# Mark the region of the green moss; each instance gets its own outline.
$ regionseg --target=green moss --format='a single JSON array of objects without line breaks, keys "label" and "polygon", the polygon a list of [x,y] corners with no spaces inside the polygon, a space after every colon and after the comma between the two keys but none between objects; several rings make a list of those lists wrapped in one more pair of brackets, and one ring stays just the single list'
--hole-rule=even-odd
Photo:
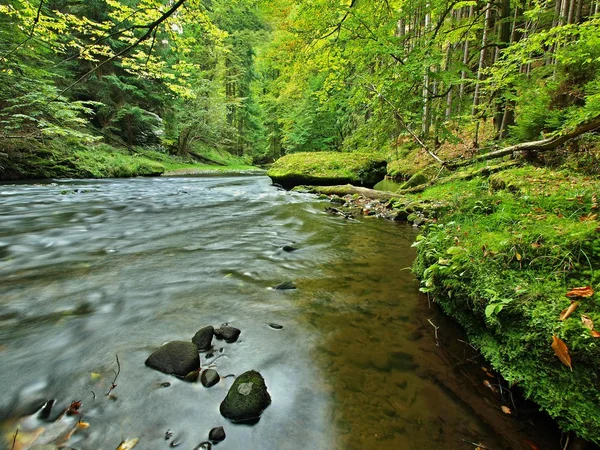
[{"label": "green moss", "polygon": [[375,154],[359,152],[349,153],[327,152],[316,152],[312,153],[296,153],[287,155],[276,161],[267,173],[275,182],[287,187],[291,187],[302,184],[309,185],[348,184],[372,186],[384,178],[386,170],[386,161],[380,156]]},{"label": "green moss", "polygon": [[[418,256],[414,268],[421,281],[421,289],[434,297],[446,313],[458,320],[466,329],[472,342],[509,383],[514,383],[555,418],[564,430],[571,430],[586,439],[600,443],[600,416],[597,411],[600,400],[600,340],[593,338],[580,319],[581,313],[590,316],[600,329],[600,302],[594,297],[582,300],[575,314],[565,321],[559,321],[560,312],[571,304],[565,293],[573,287],[589,285],[600,288],[595,268],[600,266],[600,236],[593,198],[600,190],[600,180],[574,175],[570,172],[525,166],[505,170],[489,177],[481,176],[449,182],[431,187],[413,198],[444,200],[451,205],[438,223],[427,227],[416,243]],[[568,345],[573,362],[572,372],[559,361],[551,347],[553,334],[559,337]]]},{"label": "green moss", "polygon": [[400,187],[400,190],[407,189],[425,184],[429,181],[429,177],[422,171],[416,173]]}]

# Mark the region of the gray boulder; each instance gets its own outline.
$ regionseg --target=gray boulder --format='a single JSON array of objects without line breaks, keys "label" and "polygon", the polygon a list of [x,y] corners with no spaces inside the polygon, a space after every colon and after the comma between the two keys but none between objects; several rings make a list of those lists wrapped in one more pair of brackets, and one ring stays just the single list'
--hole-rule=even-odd
[{"label": "gray boulder", "polygon": [[200,377],[201,382],[204,387],[209,388],[213,386],[219,382],[220,381],[220,377],[217,371],[213,369],[210,369],[203,371]]},{"label": "gray boulder", "polygon": [[226,397],[220,405],[220,411],[223,416],[233,422],[249,422],[259,419],[262,413],[271,403],[271,398],[269,394],[264,380],[260,373],[252,370],[244,373],[235,380]]},{"label": "gray boulder", "polygon": [[200,361],[197,347],[193,342],[179,341],[173,341],[164,345],[152,353],[145,362],[146,365],[156,370],[183,378],[191,372],[198,371],[200,367]]}]

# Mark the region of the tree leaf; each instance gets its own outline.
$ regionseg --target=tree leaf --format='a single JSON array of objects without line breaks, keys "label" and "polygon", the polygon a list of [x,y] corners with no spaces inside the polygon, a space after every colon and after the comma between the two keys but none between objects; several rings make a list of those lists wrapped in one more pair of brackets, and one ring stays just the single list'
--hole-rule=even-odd
[{"label": "tree leaf", "polygon": [[570,298],[573,297],[591,297],[594,293],[592,286],[584,286],[586,287],[582,287],[572,288],[568,293],[567,291],[566,296]]},{"label": "tree leaf", "polygon": [[597,330],[592,330],[591,332],[591,336],[594,338],[599,338],[600,336],[600,332],[596,331]]},{"label": "tree leaf", "polygon": [[504,413],[509,415],[512,414],[512,410],[506,406],[503,405],[502,404],[501,409]]},{"label": "tree leaf", "polygon": [[593,331],[594,327],[594,325],[593,321],[589,317],[585,315],[581,315],[581,320],[584,326],[591,331]]},{"label": "tree leaf", "polygon": [[572,364],[567,345],[561,339],[554,335],[552,338],[553,340],[552,347],[556,355],[560,360],[561,362],[572,370]]},{"label": "tree leaf", "polygon": [[572,302],[570,306],[562,311],[559,317],[559,320],[563,321],[567,319],[576,309],[579,305],[580,303],[576,301]]}]

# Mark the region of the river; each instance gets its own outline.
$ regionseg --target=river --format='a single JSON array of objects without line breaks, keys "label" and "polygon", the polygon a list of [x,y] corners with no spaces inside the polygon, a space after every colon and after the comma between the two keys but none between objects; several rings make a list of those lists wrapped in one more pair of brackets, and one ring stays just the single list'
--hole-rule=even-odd
[{"label": "river", "polygon": [[[415,255],[411,245],[417,232],[411,227],[375,219],[352,221],[324,213],[324,202],[307,195],[279,191],[263,175],[109,180],[72,180],[0,185],[0,415],[5,448],[11,448],[14,432],[19,429],[17,448],[28,448],[28,441],[57,443],[51,432],[73,425],[64,417],[54,424],[31,415],[47,399],[55,399],[54,417],[74,400],[81,401],[80,416],[90,426],[61,439],[71,448],[114,450],[125,439],[139,438],[139,449],[166,449],[177,438],[187,450],[206,440],[210,428],[223,425],[227,436],[218,449],[473,449],[478,442],[491,449],[531,448],[531,426],[502,412],[496,395],[481,384],[487,379],[475,354],[451,323],[418,294],[416,281],[409,268]],[[255,369],[262,372],[273,400],[254,426],[230,424],[217,410],[234,378],[228,377],[210,389],[159,373],[143,365],[148,355],[165,341],[190,339],[199,328],[226,323],[243,330],[238,343],[215,341],[216,353],[211,359],[201,354],[203,368],[211,364],[223,376]],[[280,292],[269,288],[290,279],[299,289]],[[117,368],[117,354],[121,369],[111,394],[107,396]],[[298,248],[290,253],[281,249],[285,244]]]}]

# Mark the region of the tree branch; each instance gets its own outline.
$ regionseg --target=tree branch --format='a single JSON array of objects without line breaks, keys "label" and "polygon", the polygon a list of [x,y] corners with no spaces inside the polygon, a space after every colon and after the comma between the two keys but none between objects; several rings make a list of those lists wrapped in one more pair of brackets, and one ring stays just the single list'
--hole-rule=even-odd
[{"label": "tree branch", "polygon": [[20,48],[30,40],[31,40],[35,32],[36,27],[39,22],[41,14],[42,7],[44,3],[44,0],[40,0],[40,3],[38,7],[36,16],[34,20],[30,31],[27,38],[19,44],[14,48],[0,58],[0,60],[7,61],[7,58],[16,52]]},{"label": "tree branch", "polygon": [[56,101],[65,93],[84,80],[90,75],[95,72],[103,66],[115,60],[124,55],[144,41],[150,38],[156,28],[172,15],[186,0],[179,0],[171,6],[171,8],[155,21],[145,25],[136,26],[135,28],[142,29],[146,29],[146,32],[133,43],[123,49],[111,57],[105,60],[89,71],[84,74],[60,92],[52,101]]}]

